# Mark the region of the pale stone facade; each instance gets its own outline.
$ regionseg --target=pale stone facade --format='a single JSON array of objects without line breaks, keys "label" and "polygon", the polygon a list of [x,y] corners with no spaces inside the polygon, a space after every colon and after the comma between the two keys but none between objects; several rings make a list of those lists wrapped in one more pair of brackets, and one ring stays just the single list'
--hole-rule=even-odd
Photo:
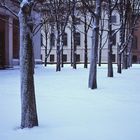
[{"label": "pale stone facade", "polygon": [[[19,39],[19,27],[18,18],[11,13],[7,10],[2,7],[0,7],[0,68],[3,68],[12,67],[15,65],[19,64],[19,46],[20,48]],[[34,51],[35,55],[34,55],[36,62],[42,63],[41,62],[41,43],[40,45],[41,36],[40,31],[35,35],[34,40]],[[19,9],[19,5],[17,5],[14,2],[8,1],[7,4],[7,6],[12,5],[11,7],[13,8],[14,12],[18,13]]]},{"label": "pale stone facade", "polygon": [[[138,29],[135,29],[134,33],[134,37],[132,47],[132,61],[133,63],[137,63],[140,64],[140,28],[136,28]],[[139,27],[140,25],[140,16],[137,24],[137,27]]]},{"label": "pale stone facade", "polygon": [[[76,32],[79,32],[80,34],[80,45],[77,46],[77,50],[76,52],[78,56],[78,61],[79,63],[83,63],[84,61],[84,26],[83,22],[80,22],[80,24],[76,25]],[[71,61],[71,29],[68,27],[71,25],[67,25],[65,33],[67,34],[67,46],[64,46],[63,54],[67,57],[66,58],[65,63],[70,63]],[[104,31],[103,35],[103,39],[102,43],[103,45],[105,41],[106,42],[103,48],[102,51],[102,63],[107,63],[108,44],[106,41],[107,35],[107,31]],[[119,32],[117,32],[117,34],[115,36],[115,44],[113,46],[113,62],[116,63],[117,61],[117,42],[119,42]],[[92,28],[90,28],[88,32],[88,62],[90,61],[90,57],[92,41]],[[119,20],[119,16],[117,12],[115,10],[113,14],[114,19],[112,28],[116,31],[118,27],[120,21]],[[53,47],[52,51],[51,52],[49,57],[48,58],[48,63],[56,63],[56,47]],[[41,51],[42,59],[43,63],[45,59],[45,47],[42,46]],[[108,26],[107,18],[107,14],[106,13],[104,19],[105,21],[104,29],[107,30]],[[48,36],[48,38],[47,43],[48,45],[47,52],[50,48],[50,36]],[[43,41],[42,41],[45,46],[46,42],[46,41],[44,37],[43,37]],[[42,36],[46,36],[45,35],[44,30],[42,30]],[[81,16],[76,17],[79,18],[84,21],[83,17]],[[104,16],[103,14],[102,16]],[[53,57],[53,61],[52,59]]]}]

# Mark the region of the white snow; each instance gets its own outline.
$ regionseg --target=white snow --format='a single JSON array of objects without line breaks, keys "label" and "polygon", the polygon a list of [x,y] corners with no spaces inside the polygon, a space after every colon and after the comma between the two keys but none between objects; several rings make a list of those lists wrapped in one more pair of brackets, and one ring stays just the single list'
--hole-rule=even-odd
[{"label": "white snow", "polygon": [[21,7],[25,6],[23,5],[29,3],[28,0],[22,0],[22,3],[21,1],[20,7]]},{"label": "white snow", "polygon": [[77,70],[74,70],[68,65],[63,68],[61,72],[55,72],[55,67],[52,65],[50,65],[46,68],[38,64],[35,69],[35,76],[36,98],[38,114],[39,123],[39,127],[35,127],[31,129],[19,129],[20,123],[20,85],[19,68],[17,67],[7,70],[0,70],[0,140],[140,140],[140,65],[133,65],[133,67],[127,70],[123,70],[123,74],[117,74],[115,65],[114,72],[114,78],[107,78],[107,66],[105,65],[98,69],[98,90],[92,90],[88,89],[87,85],[88,77],[89,70],[83,68],[83,64],[78,66]]}]

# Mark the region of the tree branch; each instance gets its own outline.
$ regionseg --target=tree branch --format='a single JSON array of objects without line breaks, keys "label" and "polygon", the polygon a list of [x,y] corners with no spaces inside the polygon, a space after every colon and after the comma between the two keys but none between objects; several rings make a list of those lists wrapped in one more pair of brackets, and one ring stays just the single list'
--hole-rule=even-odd
[{"label": "tree branch", "polygon": [[16,13],[6,5],[3,3],[1,3],[1,7],[5,8],[7,10],[11,13],[17,18],[18,18],[18,14]]}]

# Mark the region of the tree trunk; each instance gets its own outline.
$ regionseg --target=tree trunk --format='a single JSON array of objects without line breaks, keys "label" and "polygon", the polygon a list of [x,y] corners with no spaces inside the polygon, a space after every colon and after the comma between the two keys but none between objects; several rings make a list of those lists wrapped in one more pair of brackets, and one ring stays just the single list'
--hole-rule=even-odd
[{"label": "tree trunk", "polygon": [[[57,47],[56,45],[57,49],[56,51],[58,52],[56,52],[57,56],[56,69],[56,71],[61,71],[61,56],[60,43],[60,27],[61,26],[57,25]],[[57,24],[59,24],[58,22]]]},{"label": "tree trunk", "polygon": [[[23,7],[21,7],[21,9],[19,13],[20,31],[20,63],[21,81],[21,128],[30,128],[36,126],[38,126],[38,122],[36,106],[35,94],[34,81],[34,75],[33,77],[34,71],[34,66],[33,55],[32,30],[31,23],[30,25],[28,24],[30,19],[31,19],[31,15],[30,10],[28,12],[28,9],[31,9],[30,5],[26,3],[23,3]],[[24,11],[25,9],[26,7],[26,11]]]},{"label": "tree trunk", "polygon": [[[99,47],[100,45],[99,50],[99,63],[98,61],[99,64],[97,65],[101,66],[102,60],[102,39],[101,41],[100,39],[100,43]],[[100,38],[101,39],[101,35]]]},{"label": "tree trunk", "polygon": [[45,49],[45,63],[44,61],[45,68],[47,65],[47,54],[48,42],[47,44],[48,36],[48,32],[45,24],[45,38],[46,42]]},{"label": "tree trunk", "polygon": [[73,66],[73,36],[72,29],[72,25],[71,27],[71,66]]},{"label": "tree trunk", "polygon": [[123,34],[123,29],[124,31],[123,27],[124,23],[123,12],[123,1],[120,1],[120,20],[121,24],[120,31],[120,44],[117,45],[117,72],[121,74],[122,72],[122,65],[121,67],[122,59],[122,54],[120,52],[123,42],[124,39]]},{"label": "tree trunk", "polygon": [[77,55],[76,50],[77,50],[76,41],[75,35],[76,31],[75,22],[75,0],[73,0],[73,6],[74,4],[72,11],[72,29],[73,43],[73,53],[72,51],[73,55],[73,68],[76,69],[76,59]]},{"label": "tree trunk", "polygon": [[109,13],[108,18],[108,77],[113,77],[113,72],[112,57],[112,23],[111,19],[112,13],[111,4],[111,0],[108,0],[108,8],[109,10],[108,15]]},{"label": "tree trunk", "polygon": [[101,15],[103,18],[100,23],[101,25],[100,26],[101,30],[100,28],[101,32],[100,30],[99,41],[99,55],[98,66],[101,66],[102,60],[102,51],[103,47],[102,44],[103,38],[102,40],[103,36],[104,22],[105,14],[104,10],[100,11],[104,14],[101,14]]},{"label": "tree trunk", "polygon": [[84,25],[84,31],[85,39],[84,37],[85,41],[84,39],[85,46],[84,59],[84,68],[87,68],[88,66],[88,52],[87,39],[87,21],[86,12],[84,16],[85,21],[83,22],[85,22]]},{"label": "tree trunk", "polygon": [[64,46],[64,36],[65,32],[63,30],[63,24],[61,24],[61,35],[62,33],[61,38],[61,66],[63,69],[64,65],[64,55],[63,57],[64,53],[64,48],[63,50]]},{"label": "tree trunk", "polygon": [[64,49],[63,51],[63,47],[62,45],[61,54],[61,66],[63,69],[64,65],[64,60],[63,53]]},{"label": "tree trunk", "polygon": [[123,53],[123,69],[127,69],[128,68],[127,65],[127,48]]},{"label": "tree trunk", "polygon": [[91,55],[90,65],[89,80],[89,88],[94,89],[98,88],[97,87],[97,64],[98,54],[98,50],[99,34],[99,21],[101,13],[101,0],[97,0],[96,3],[96,11],[95,13],[97,14],[95,19],[94,17],[93,25],[96,27],[94,27],[92,32],[93,32],[92,40]]},{"label": "tree trunk", "polygon": [[89,80],[89,88],[94,89],[98,88],[97,87],[97,54],[98,50],[97,52],[98,48],[98,36],[97,31],[98,33],[99,28],[97,28],[95,29],[94,27],[93,32],[92,42],[91,55],[90,65]]},{"label": "tree trunk", "polygon": [[121,47],[122,46],[118,44],[117,47],[117,71],[118,73],[122,73],[121,62],[121,58],[122,58],[120,53]]}]

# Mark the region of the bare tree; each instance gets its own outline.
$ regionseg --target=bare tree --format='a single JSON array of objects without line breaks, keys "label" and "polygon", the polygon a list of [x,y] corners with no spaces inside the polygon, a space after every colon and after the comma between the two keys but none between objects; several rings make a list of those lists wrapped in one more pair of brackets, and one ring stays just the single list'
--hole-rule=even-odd
[{"label": "bare tree", "polygon": [[[16,8],[20,8],[19,14],[18,14],[20,25],[20,64],[21,84],[21,128],[26,128],[26,127],[30,128],[36,126],[38,126],[38,120],[37,113],[35,96],[34,79],[34,57],[33,48],[34,44],[33,41],[33,37],[37,32],[42,24],[36,24],[34,16],[36,7],[38,7],[38,3],[43,1],[36,0],[32,1],[26,0],[21,0],[20,3],[20,7],[18,1],[14,0],[14,2],[16,2]],[[14,3],[10,1],[3,0],[0,4],[6,9],[14,15],[17,16],[17,13],[14,12],[17,11],[13,8],[15,8],[15,6],[13,7],[10,6]]]},{"label": "bare tree", "polygon": [[[101,12],[102,14],[101,14],[101,21],[100,21],[100,34],[99,34],[99,39],[100,41],[99,41],[99,60],[98,61],[98,65],[101,66],[101,63],[102,63],[102,50],[104,47],[107,41],[107,39],[105,40],[105,42],[103,43],[103,38],[105,38],[103,35],[104,32],[104,27],[105,27],[105,14],[107,13],[105,12],[106,11],[105,8],[106,6],[105,5],[102,5],[103,8],[103,10],[101,9],[102,11]],[[108,38],[106,37],[106,38]]]},{"label": "bare tree", "polygon": [[112,58],[112,23],[111,19],[112,15],[112,1],[110,0],[108,0],[108,77],[113,77],[113,73]]},{"label": "bare tree", "polygon": [[[125,30],[124,26],[125,20],[124,21],[125,17],[124,19],[124,13],[123,15],[124,12],[123,8],[124,10],[123,5],[124,7],[123,2],[124,1],[120,1],[119,6],[120,20],[121,24],[120,31],[120,42],[117,47],[117,52],[118,52],[121,50],[121,47],[124,41],[124,28]],[[121,65],[122,61],[121,63],[122,59],[122,54],[118,53],[117,53],[117,61],[118,59],[117,63],[118,67],[117,72],[120,73],[122,72],[121,67]]]},{"label": "bare tree", "polygon": [[[122,0],[124,1],[120,1],[119,6],[119,10],[121,23],[120,32],[120,42],[118,46],[118,73],[121,73],[122,69],[122,68],[127,69],[129,65],[132,65],[129,63],[132,63],[132,50],[133,46],[132,42],[134,34],[134,31],[137,27],[137,22],[139,18],[139,12],[140,2],[138,0],[130,1],[132,0],[125,1],[127,0]],[[123,64],[123,67],[121,67],[121,64]]]},{"label": "bare tree", "polygon": [[77,1],[76,0],[72,0],[71,4],[72,2],[72,10],[71,14],[72,24],[71,26],[72,30],[71,28],[72,34],[72,65],[74,69],[76,69],[77,55],[77,50],[76,35],[76,3]]},{"label": "bare tree", "polygon": [[[99,37],[99,24],[101,13],[101,0],[91,1],[86,1],[86,2],[83,0],[82,1],[82,2],[89,11],[94,18],[93,22],[92,25],[93,23],[92,35],[92,39],[91,54],[90,66],[89,79],[89,88],[94,89],[98,88],[97,87],[97,65],[98,53]],[[94,12],[93,7],[95,7],[95,11]]]},{"label": "bare tree", "polygon": [[30,128],[36,126],[38,126],[38,121],[37,114],[35,97],[34,80],[34,75],[33,77],[34,71],[34,65],[33,46],[33,32],[34,26],[33,15],[33,11],[34,3],[26,0],[23,0],[20,5],[19,19],[20,25],[20,55],[21,81],[21,103],[22,107],[21,124],[21,128],[26,128],[26,127]]},{"label": "bare tree", "polygon": [[[84,21],[82,21],[84,24],[84,68],[87,68],[88,66],[88,32],[91,27],[91,23],[93,19],[92,18],[94,17],[91,16],[89,17],[88,13],[87,8],[86,10],[86,6],[85,8],[83,4],[82,9],[84,9],[80,12],[82,12],[84,17]],[[91,19],[87,19],[89,18],[90,18]]]},{"label": "bare tree", "polygon": [[61,61],[62,47],[63,47],[61,43],[62,36],[65,31],[65,30],[69,17],[71,11],[70,10],[70,0],[49,0],[48,3],[49,5],[48,10],[50,13],[52,22],[55,24],[55,29],[57,30],[55,30],[56,46],[56,54],[57,58],[56,67],[56,71],[60,71],[61,69]]}]

